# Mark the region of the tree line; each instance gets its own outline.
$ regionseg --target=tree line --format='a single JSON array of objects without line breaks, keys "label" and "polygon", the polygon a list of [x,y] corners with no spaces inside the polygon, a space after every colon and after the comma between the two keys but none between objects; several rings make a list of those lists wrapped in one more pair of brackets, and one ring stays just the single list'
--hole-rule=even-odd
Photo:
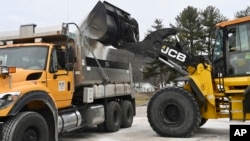
[{"label": "tree line", "polygon": [[[178,31],[178,35],[181,41],[185,41],[185,44],[190,54],[195,55],[203,55],[205,54],[209,61],[211,59],[212,51],[215,38],[215,25],[220,22],[228,20],[227,16],[222,15],[219,9],[213,6],[207,6],[204,10],[196,8],[192,6],[187,6],[189,7],[184,8],[182,12],[175,17],[176,23],[174,24],[170,23],[170,27],[174,28]],[[166,65],[157,59],[153,59],[152,61],[147,63],[143,68],[143,79],[148,81],[152,83],[153,85],[157,86],[159,83],[161,87],[163,87],[173,81],[173,79],[177,77],[177,74]],[[162,23],[163,19],[156,19],[151,27],[152,29],[148,30],[146,35],[158,29],[164,28],[164,25]],[[243,17],[246,16],[250,16],[250,5],[245,9],[240,11],[236,11],[235,18]]]}]

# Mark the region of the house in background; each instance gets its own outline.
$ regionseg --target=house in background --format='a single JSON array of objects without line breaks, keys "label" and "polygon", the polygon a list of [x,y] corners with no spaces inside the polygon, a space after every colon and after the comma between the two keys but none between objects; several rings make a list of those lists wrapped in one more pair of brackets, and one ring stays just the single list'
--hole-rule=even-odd
[{"label": "house in background", "polygon": [[152,83],[144,82],[139,82],[135,83],[135,88],[137,92],[155,92],[155,88],[154,85],[150,84]]}]

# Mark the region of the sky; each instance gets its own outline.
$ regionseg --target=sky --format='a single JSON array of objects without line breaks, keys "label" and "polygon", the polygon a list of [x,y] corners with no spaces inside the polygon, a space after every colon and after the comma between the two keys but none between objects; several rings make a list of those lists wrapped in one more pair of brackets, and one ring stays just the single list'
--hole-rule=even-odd
[{"label": "sky", "polygon": [[[60,25],[66,22],[73,22],[79,25],[93,8],[98,1],[99,0],[9,0],[7,1],[2,1],[0,11],[0,32],[4,31],[13,30],[18,30],[20,25],[33,23],[38,25],[36,27],[42,27]],[[169,27],[169,23],[175,24],[175,17],[181,13],[187,6],[192,6],[199,9],[205,9],[208,5],[214,6],[220,10],[221,14],[225,16],[229,19],[233,19],[237,11],[244,10],[250,5],[250,0],[105,0],[108,2],[130,13],[132,17],[136,19],[139,25],[140,37],[144,37],[144,36],[154,23],[154,19],[162,19],[164,27]]]}]

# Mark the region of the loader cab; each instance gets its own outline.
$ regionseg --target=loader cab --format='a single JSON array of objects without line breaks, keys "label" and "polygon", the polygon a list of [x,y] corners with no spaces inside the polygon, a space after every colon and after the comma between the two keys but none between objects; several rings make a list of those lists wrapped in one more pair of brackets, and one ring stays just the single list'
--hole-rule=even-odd
[{"label": "loader cab", "polygon": [[213,76],[214,78],[227,77],[233,77],[246,76],[250,75],[250,17],[245,17],[247,18],[239,19],[235,20],[221,23],[217,25],[216,33],[215,44],[213,52],[213,59],[212,57],[213,65]]}]

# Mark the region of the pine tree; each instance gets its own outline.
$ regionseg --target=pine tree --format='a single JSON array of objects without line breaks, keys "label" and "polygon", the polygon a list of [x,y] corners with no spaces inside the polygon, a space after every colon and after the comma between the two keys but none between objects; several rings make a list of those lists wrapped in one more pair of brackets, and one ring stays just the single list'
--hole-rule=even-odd
[{"label": "pine tree", "polygon": [[[178,31],[178,35],[181,40],[185,42],[186,48],[188,55],[196,56],[199,55],[204,55],[204,53],[207,53],[209,59],[211,55],[212,50],[214,45],[214,41],[215,25],[220,22],[228,20],[227,18],[221,14],[219,10],[213,6],[207,6],[205,10],[199,9],[189,6],[183,10],[176,18],[176,25],[170,24],[170,26]],[[143,74],[143,79],[154,79],[155,84],[160,83],[164,86],[163,82],[167,83],[177,77],[178,74],[176,73],[166,65],[157,59],[149,63],[144,67]],[[153,30],[148,30],[148,34],[149,33],[155,30],[163,28],[162,21],[161,19],[157,19],[154,21],[154,25],[151,26]],[[170,42],[172,42],[171,39],[166,39]]]},{"label": "pine tree", "polygon": [[201,53],[203,49],[202,48],[202,44],[200,43],[202,35],[202,27],[200,13],[197,8],[191,7],[193,6],[189,6],[186,8],[176,17],[176,26],[174,26],[179,32],[179,37],[180,35],[181,39],[186,41],[187,43],[187,47],[189,48],[190,52],[192,55],[196,55]]},{"label": "pine tree", "polygon": [[213,6],[207,6],[205,10],[202,12],[201,13],[201,19],[203,28],[203,32],[201,38],[203,44],[201,49],[202,51],[207,53],[209,59],[211,59],[212,51],[214,45],[215,35],[215,25],[220,22],[228,20],[227,19],[227,18],[221,14],[220,15],[220,10]]},{"label": "pine tree", "polygon": [[235,17],[238,18],[248,16],[250,16],[250,6],[246,6],[248,7],[244,10],[243,10],[236,12],[236,13]]},{"label": "pine tree", "polygon": [[[160,83],[162,88],[163,87],[164,87],[166,83],[170,81],[169,77],[170,78],[172,78],[173,75],[175,75],[166,65],[159,60],[158,59],[154,59],[154,60],[146,64],[146,66],[144,68],[143,74],[143,78],[148,80],[149,79],[153,79],[154,85],[157,85],[157,83]],[[148,30],[148,34],[152,32],[153,31],[164,28],[164,26],[162,24],[162,20],[160,19],[156,19],[154,22],[155,25],[152,25],[153,30]]]}]

